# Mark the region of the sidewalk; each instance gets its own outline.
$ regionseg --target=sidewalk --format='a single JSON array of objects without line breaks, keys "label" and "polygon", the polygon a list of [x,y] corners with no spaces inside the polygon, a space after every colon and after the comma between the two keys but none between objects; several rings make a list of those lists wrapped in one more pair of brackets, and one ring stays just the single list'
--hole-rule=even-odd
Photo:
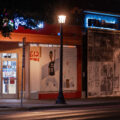
[{"label": "sidewalk", "polygon": [[21,100],[19,99],[0,99],[0,111],[8,110],[12,111],[13,110],[17,111],[18,109],[18,111],[21,110],[30,110],[45,109],[59,108],[63,108],[78,107],[93,106],[100,105],[98,106],[103,105],[111,105],[120,104],[120,98],[89,98],[91,99],[85,98],[87,99],[68,99],[66,100],[66,104],[58,104],[54,103],[57,101],[53,100],[23,100],[23,105],[21,108]]}]

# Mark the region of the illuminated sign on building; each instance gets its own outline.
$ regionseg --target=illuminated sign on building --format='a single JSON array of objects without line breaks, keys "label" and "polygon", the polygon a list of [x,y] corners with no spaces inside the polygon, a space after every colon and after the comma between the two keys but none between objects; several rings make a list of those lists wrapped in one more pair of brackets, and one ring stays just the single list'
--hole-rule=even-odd
[{"label": "illuminated sign on building", "polygon": [[114,30],[118,30],[119,29],[118,22],[118,18],[116,17],[120,17],[120,16],[109,14],[100,13],[94,12],[85,11],[85,13],[87,13],[85,16],[85,28],[94,28],[103,29]]},{"label": "illuminated sign on building", "polygon": [[40,21],[36,21],[33,19],[26,19],[23,17],[18,17],[14,18],[14,20],[15,30],[16,28],[17,30],[19,25],[27,27],[27,28],[35,30],[36,29],[44,28],[44,23]]}]

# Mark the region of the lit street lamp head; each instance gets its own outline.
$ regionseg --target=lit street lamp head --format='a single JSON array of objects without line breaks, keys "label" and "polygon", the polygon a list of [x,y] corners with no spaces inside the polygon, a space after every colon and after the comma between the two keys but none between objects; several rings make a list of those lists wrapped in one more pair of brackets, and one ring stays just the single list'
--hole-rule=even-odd
[{"label": "lit street lamp head", "polygon": [[61,23],[65,23],[66,17],[65,15],[59,15],[58,18],[58,22]]}]

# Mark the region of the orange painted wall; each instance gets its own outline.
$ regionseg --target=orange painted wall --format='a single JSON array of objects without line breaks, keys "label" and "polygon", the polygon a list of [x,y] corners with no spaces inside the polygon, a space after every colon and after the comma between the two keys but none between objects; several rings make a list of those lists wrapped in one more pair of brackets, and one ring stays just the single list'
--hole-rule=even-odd
[{"label": "orange painted wall", "polygon": [[[25,28],[20,26],[19,29],[12,32],[11,33],[10,37],[6,37],[2,36],[1,32],[0,35],[0,42],[22,42],[23,37],[26,37],[26,42],[28,43],[32,43],[49,44],[60,44],[60,36],[57,35],[58,32],[60,32],[60,28],[59,24],[55,24],[49,25],[51,24],[45,24],[44,28],[39,30],[35,30],[25,29]],[[81,27],[79,26],[68,25],[64,25],[63,28],[63,44],[70,45],[81,45],[81,40],[82,36],[81,31]]]}]

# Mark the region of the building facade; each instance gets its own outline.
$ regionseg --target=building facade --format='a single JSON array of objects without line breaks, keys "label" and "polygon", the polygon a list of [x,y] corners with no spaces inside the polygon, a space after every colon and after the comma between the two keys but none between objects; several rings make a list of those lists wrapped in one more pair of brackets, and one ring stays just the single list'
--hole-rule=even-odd
[{"label": "building facade", "polygon": [[[87,11],[83,11],[81,19],[84,23],[82,27],[77,25],[63,25],[63,42],[64,46],[63,53],[63,92],[65,98],[86,98],[101,97],[116,96],[120,96],[120,72],[119,68],[120,64],[120,24],[119,15],[108,14],[97,12]],[[59,54],[60,50],[60,32],[58,24],[51,24],[43,23],[41,29],[37,30],[26,29],[23,27],[18,25],[17,28],[19,29],[12,31],[10,37],[4,37],[1,33],[0,35],[0,98],[17,98],[21,98],[22,75],[23,57],[23,49],[22,42],[25,37],[25,66],[23,70],[23,92],[24,98],[29,99],[56,99],[58,95],[59,85],[59,74],[60,58]]]},{"label": "building facade", "polygon": [[[12,32],[11,33],[10,37],[5,37],[0,34],[0,65],[1,69],[0,74],[0,98],[6,98],[6,99],[10,98],[19,99],[21,96],[22,77],[23,55],[23,49],[22,42],[25,37],[25,66],[23,70],[23,92],[24,98],[29,99],[56,99],[58,95],[59,83],[59,62],[60,58],[59,56],[59,52],[60,46],[59,48],[60,41],[59,30],[59,26],[60,25],[56,24],[51,25],[44,23],[44,27],[36,31],[37,30],[24,29],[24,27],[18,25],[18,29]],[[79,26],[65,25],[64,24],[63,31],[63,41],[64,45],[63,54],[63,91],[65,98],[81,98],[81,42],[81,29]]]},{"label": "building facade", "polygon": [[85,49],[84,54],[88,57],[83,57],[83,61],[82,65],[86,67],[83,69],[83,73],[86,75],[83,75],[84,89],[85,93],[88,98],[99,97],[118,96],[120,96],[120,74],[119,59],[120,51],[119,53],[120,45],[120,31],[119,33],[120,26],[120,22],[119,20],[120,16],[118,15],[108,14],[96,12],[86,11],[84,11],[85,34],[83,38],[84,38],[83,45]]}]

